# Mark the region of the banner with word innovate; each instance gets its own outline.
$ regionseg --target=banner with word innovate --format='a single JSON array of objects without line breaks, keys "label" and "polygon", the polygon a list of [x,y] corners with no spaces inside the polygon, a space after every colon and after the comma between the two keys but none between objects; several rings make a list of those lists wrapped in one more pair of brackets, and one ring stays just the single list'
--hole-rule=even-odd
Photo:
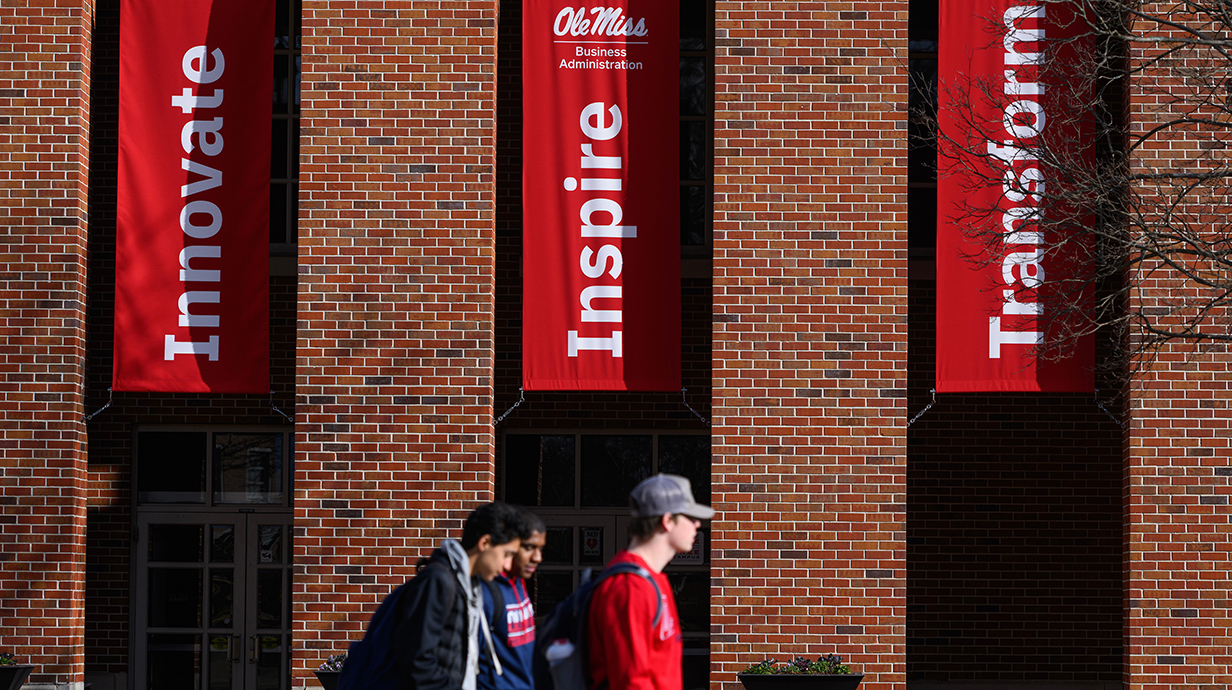
[{"label": "banner with word innovate", "polygon": [[113,389],[123,391],[261,393],[269,390],[269,320],[268,313],[269,197],[273,71],[274,0],[125,0],[121,6],[116,275]]}]

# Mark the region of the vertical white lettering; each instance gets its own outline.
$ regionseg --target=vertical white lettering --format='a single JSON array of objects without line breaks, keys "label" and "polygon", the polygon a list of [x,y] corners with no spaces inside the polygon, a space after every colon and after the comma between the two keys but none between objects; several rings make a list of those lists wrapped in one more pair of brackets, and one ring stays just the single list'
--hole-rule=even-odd
[{"label": "vertical white lettering", "polygon": [[219,361],[219,336],[210,336],[206,342],[181,342],[176,340],[174,335],[165,335],[164,361],[173,361],[175,356],[180,354],[195,355],[206,354],[209,361]]}]

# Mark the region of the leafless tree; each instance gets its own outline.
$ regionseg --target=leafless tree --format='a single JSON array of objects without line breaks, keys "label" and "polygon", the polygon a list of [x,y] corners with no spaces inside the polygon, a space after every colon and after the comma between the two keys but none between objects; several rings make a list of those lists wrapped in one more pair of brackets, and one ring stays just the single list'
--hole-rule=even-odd
[{"label": "leafless tree", "polygon": [[[988,144],[1005,138],[1002,110],[1007,101],[1005,80],[961,74],[940,75],[941,110],[925,107],[912,114],[935,127],[939,119],[962,124],[942,128],[937,140],[939,176],[958,175],[972,200],[984,193],[984,203],[968,202],[939,213],[962,228],[967,238],[965,259],[979,265],[1000,264],[1009,244],[1022,240],[1004,229],[1002,212],[1007,195],[1037,194],[1032,230],[1044,233],[1041,247],[1050,268],[1046,281],[1028,297],[1041,305],[1047,339],[1033,354],[1046,360],[1068,356],[1080,338],[1100,333],[1108,347],[1100,363],[1121,376],[1150,363],[1162,347],[1186,343],[1189,350],[1218,349],[1232,338],[1232,167],[1229,146],[1232,129],[1232,0],[1206,0],[1153,4],[1129,0],[1036,0],[1052,18],[1070,16],[1074,29],[1066,40],[1049,38],[1032,68],[1046,90],[1048,122],[1026,149],[1048,180],[1044,186],[1004,182],[1005,154],[992,153]],[[1002,16],[984,18],[981,40],[1000,46],[1009,30]],[[989,188],[1000,190],[996,203],[986,200]]]}]

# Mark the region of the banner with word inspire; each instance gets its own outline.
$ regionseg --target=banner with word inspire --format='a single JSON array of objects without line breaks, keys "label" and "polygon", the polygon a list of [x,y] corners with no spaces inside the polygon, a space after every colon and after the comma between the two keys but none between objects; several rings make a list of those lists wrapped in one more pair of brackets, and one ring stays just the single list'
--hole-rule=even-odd
[{"label": "banner with word inspire", "polygon": [[680,381],[679,47],[678,3],[640,0],[581,3],[576,0],[527,0],[523,5],[523,387],[529,390],[680,390]]},{"label": "banner with word inspire", "polygon": [[115,330],[113,389],[125,391],[261,393],[269,390],[268,257],[274,0],[124,0],[121,11]]},{"label": "banner with word inspire", "polygon": [[1084,24],[1067,4],[1005,0],[941,0],[938,75],[938,160],[936,388],[939,392],[1094,390],[1094,347],[1090,336],[1080,340],[1070,356],[1060,359],[1038,356],[1038,348],[1065,325],[1044,310],[1063,282],[1081,284],[1081,257],[1063,255],[1059,233],[1079,230],[1041,221],[1059,209],[1056,192],[1065,185],[1042,160],[1083,159],[1090,141],[1083,141],[1085,113],[1076,111],[1077,104],[1090,103],[1078,91],[1089,86],[1065,72],[1078,64],[1085,40],[1081,35]]}]

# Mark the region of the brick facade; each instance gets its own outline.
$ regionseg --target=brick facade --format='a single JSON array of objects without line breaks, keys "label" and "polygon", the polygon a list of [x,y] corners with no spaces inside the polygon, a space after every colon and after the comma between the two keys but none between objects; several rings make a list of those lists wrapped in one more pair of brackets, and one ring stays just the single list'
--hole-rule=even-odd
[{"label": "brick facade", "polygon": [[713,392],[714,414],[712,476],[716,516],[712,546],[712,687],[738,688],[732,673],[763,658],[837,652],[859,667],[870,690],[901,687],[905,679],[906,259],[906,3],[720,3],[716,4]]},{"label": "brick facade", "polygon": [[[1161,352],[1151,368],[1133,379],[1128,389],[1126,408],[1129,425],[1124,451],[1125,687],[1129,690],[1195,689],[1227,686],[1232,683],[1232,630],[1228,594],[1232,581],[1229,517],[1232,416],[1228,392],[1232,379],[1226,343],[1196,345],[1174,342]],[[1173,58],[1154,62],[1129,80],[1129,128],[1135,136],[1176,117],[1188,114],[1226,118],[1221,108],[1195,105],[1194,93],[1207,94],[1203,88],[1194,89],[1193,67],[1213,58],[1222,70],[1223,54],[1182,47]],[[1212,170],[1229,164],[1223,126],[1202,124],[1170,129],[1134,151],[1135,173]],[[1183,15],[1171,5],[1146,5],[1144,13],[1167,13],[1179,23],[1174,28],[1143,20],[1134,29],[1161,43],[1141,42],[1131,47],[1131,62],[1141,65],[1175,46],[1169,39],[1190,39],[1179,27],[1204,25],[1206,18]],[[1133,306],[1164,320],[1175,300],[1202,296],[1193,285],[1171,269],[1158,270],[1135,297]],[[1219,188],[1215,194],[1187,199],[1173,211],[1178,218],[1221,227],[1217,218],[1228,213],[1226,197]],[[1135,192],[1145,198],[1175,202],[1178,196],[1171,182],[1143,182]],[[1225,333],[1226,308],[1214,312],[1212,328]]]},{"label": "brick facade", "polygon": [[0,274],[0,326],[6,353],[0,361],[0,402],[5,423],[0,426],[0,646],[39,666],[33,681],[79,684],[83,681],[84,559],[86,536],[86,439],[83,421],[86,336],[86,249],[88,202],[92,1],[72,2],[6,2],[0,9],[0,225],[4,233],[3,270]]},{"label": "brick facade", "polygon": [[468,509],[493,498],[492,416],[496,26],[496,2],[407,2],[329,1],[304,2],[297,367],[296,516],[294,611],[296,683],[361,630],[381,600],[444,535],[454,535]]}]

